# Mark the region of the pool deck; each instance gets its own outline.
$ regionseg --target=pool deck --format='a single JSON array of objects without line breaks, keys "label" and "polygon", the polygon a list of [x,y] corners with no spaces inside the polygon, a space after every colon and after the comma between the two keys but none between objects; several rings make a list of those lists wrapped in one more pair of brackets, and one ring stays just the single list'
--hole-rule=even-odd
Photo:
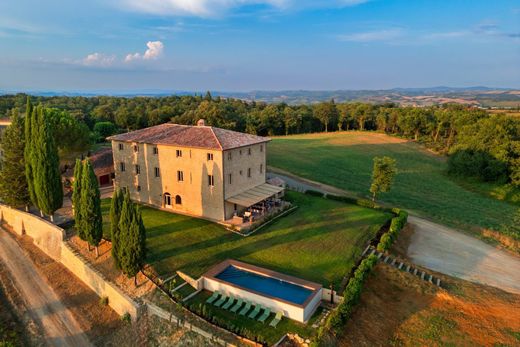
[{"label": "pool deck", "polygon": [[[223,284],[234,287],[277,301],[302,308],[306,307],[322,289],[322,285],[313,282],[260,267],[232,259],[228,259],[216,265],[206,272],[202,277],[204,277]],[[231,266],[263,276],[274,278],[306,288],[312,291],[312,292],[303,304],[297,304],[283,299],[258,292],[252,289],[243,287],[220,279],[215,277],[225,270],[225,269]]]}]

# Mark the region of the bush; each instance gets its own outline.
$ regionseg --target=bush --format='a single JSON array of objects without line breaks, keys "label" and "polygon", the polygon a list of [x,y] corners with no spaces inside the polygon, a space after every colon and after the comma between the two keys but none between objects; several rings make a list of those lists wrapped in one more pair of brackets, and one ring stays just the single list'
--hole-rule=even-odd
[{"label": "bush", "polygon": [[329,338],[328,334],[333,334],[335,335],[341,332],[344,326],[349,319],[355,307],[360,299],[364,283],[366,279],[373,269],[377,261],[377,257],[375,255],[371,255],[360,263],[353,276],[348,283],[343,294],[343,299],[334,311],[328,317],[322,329],[319,330],[316,345],[320,346],[325,345]]},{"label": "bush", "polygon": [[109,298],[105,296],[103,297],[101,297],[99,301],[99,304],[102,306],[107,306],[109,302]]},{"label": "bush", "polygon": [[397,217],[392,218],[390,226],[388,231],[382,235],[380,241],[377,246],[377,251],[384,252],[389,250],[393,243],[397,238],[399,233],[406,224],[407,222],[408,214],[406,211],[398,209],[393,209],[393,212],[397,214]]},{"label": "bush", "polygon": [[313,190],[306,190],[305,193],[306,194],[313,196],[322,197],[324,197],[324,194],[321,192]]},{"label": "bush", "polygon": [[131,317],[129,313],[127,312],[123,314],[120,318],[122,322],[126,323],[130,323],[131,321]]},{"label": "bush", "polygon": [[507,163],[498,160],[486,152],[465,149],[463,150],[459,150],[449,156],[448,161],[448,173],[452,175],[464,177],[473,177],[481,181],[505,183],[508,179],[508,168]]},{"label": "bush", "polygon": [[373,201],[366,199],[358,199],[345,196],[329,195],[327,195],[327,198],[333,200],[339,201],[347,203],[354,204],[364,207],[373,208],[377,208],[377,206]]}]

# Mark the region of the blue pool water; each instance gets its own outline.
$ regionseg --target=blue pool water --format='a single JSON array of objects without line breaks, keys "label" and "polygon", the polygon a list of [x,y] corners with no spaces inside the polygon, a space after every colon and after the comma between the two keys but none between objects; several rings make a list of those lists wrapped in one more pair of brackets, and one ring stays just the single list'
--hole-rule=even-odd
[{"label": "blue pool water", "polygon": [[219,279],[239,286],[245,288],[253,290],[257,292],[294,303],[299,304],[303,304],[313,291],[304,287],[287,282],[274,278],[260,275],[255,273],[240,269],[232,265],[231,265],[214,277]]}]

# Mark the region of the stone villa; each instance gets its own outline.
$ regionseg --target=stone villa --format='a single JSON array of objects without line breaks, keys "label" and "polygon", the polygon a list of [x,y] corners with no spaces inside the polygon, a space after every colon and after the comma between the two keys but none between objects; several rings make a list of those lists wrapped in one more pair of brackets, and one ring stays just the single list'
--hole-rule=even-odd
[{"label": "stone villa", "polygon": [[218,221],[228,220],[254,206],[264,202],[282,192],[283,188],[266,183],[266,155],[268,138],[207,126],[200,120],[196,126],[181,125],[168,123],[110,137],[112,144],[115,172],[115,186],[129,189],[132,199],[137,201],[173,211]]}]

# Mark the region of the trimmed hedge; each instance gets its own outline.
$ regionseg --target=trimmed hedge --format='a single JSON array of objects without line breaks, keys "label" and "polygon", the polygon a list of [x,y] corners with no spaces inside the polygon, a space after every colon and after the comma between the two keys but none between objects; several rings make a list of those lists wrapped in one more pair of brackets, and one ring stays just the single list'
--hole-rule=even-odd
[{"label": "trimmed hedge", "polygon": [[389,250],[393,243],[397,238],[399,233],[406,224],[407,223],[408,213],[405,211],[395,208],[391,211],[396,214],[396,217],[392,218],[389,230],[384,234],[382,236],[377,246],[377,251],[384,252]]},{"label": "trimmed hedge", "polygon": [[320,328],[316,341],[313,345],[320,346],[324,345],[331,335],[336,335],[340,333],[350,317],[355,307],[359,302],[364,283],[368,276],[372,271],[377,262],[377,258],[375,255],[371,255],[362,261],[354,273],[353,277],[349,281],[343,294],[343,299],[334,311],[328,317],[323,327]]},{"label": "trimmed hedge", "polygon": [[320,192],[321,191],[310,190],[306,190],[305,193],[306,194],[313,196],[322,197],[324,197],[324,193]]},{"label": "trimmed hedge", "polygon": [[326,197],[329,199],[344,202],[358,205],[363,207],[374,208],[378,208],[378,205],[373,202],[373,201],[366,199],[360,199],[343,196],[332,195],[328,194]]},{"label": "trimmed hedge", "polygon": [[248,329],[244,327],[238,326],[234,324],[223,318],[218,317],[212,314],[211,309],[208,309],[205,304],[200,303],[198,304],[192,304],[188,306],[190,311],[194,312],[201,317],[202,317],[209,322],[215,325],[231,332],[239,336],[243,337],[261,344],[264,346],[268,346],[266,339],[262,335]]}]

